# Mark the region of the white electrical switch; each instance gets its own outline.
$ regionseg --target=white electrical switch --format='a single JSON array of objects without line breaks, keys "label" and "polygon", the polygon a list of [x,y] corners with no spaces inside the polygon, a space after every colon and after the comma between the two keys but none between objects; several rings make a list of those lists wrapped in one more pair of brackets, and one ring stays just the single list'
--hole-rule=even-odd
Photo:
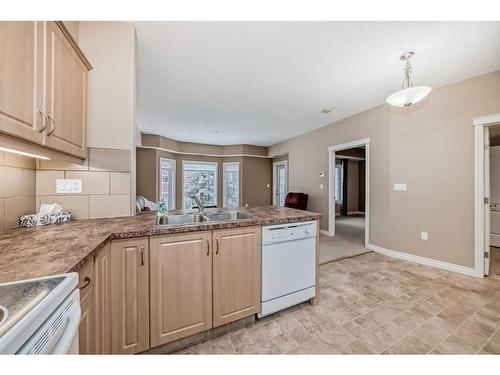
[{"label": "white electrical switch", "polygon": [[320,187],[320,189],[323,190],[323,184],[321,182]]},{"label": "white electrical switch", "polygon": [[397,192],[402,192],[407,191],[407,184],[405,183],[395,183],[394,186],[394,191]]},{"label": "white electrical switch", "polygon": [[82,191],[82,180],[80,179],[57,179],[56,182],[56,193],[60,194],[69,193],[81,193]]},{"label": "white electrical switch", "polygon": [[421,240],[428,240],[428,233],[426,232],[421,232],[420,237]]}]

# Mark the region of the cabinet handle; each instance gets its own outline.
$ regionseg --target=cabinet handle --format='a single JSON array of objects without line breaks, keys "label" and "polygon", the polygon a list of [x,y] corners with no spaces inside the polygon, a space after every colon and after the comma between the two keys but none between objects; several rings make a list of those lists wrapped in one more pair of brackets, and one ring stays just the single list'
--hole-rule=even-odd
[{"label": "cabinet handle", "polygon": [[209,256],[210,252],[210,242],[208,238],[207,239],[207,254],[205,255]]},{"label": "cabinet handle", "polygon": [[50,112],[47,112],[47,115],[49,119],[51,124],[51,128],[47,134],[49,136],[54,132],[55,128],[55,122],[54,118]]},{"label": "cabinet handle", "polygon": [[79,286],[79,290],[83,290],[84,289],[89,285],[90,285],[91,281],[91,279],[87,276],[85,276],[84,279],[84,283],[80,288]]},{"label": "cabinet handle", "polygon": [[47,125],[48,120],[47,115],[44,110],[40,109],[38,109],[38,111],[41,115],[42,119],[42,125],[38,131],[40,133],[42,133],[45,129]]},{"label": "cabinet handle", "polygon": [[218,255],[219,251],[219,245],[218,238],[216,238],[216,255]]},{"label": "cabinet handle", "polygon": [[144,257],[144,245],[141,245],[141,266],[144,266],[145,262]]}]

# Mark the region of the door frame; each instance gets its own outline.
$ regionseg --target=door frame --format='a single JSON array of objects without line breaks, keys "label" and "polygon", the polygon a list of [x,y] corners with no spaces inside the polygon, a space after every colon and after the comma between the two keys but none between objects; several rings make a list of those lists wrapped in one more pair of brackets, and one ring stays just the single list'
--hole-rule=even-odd
[{"label": "door frame", "polygon": [[272,192],[273,196],[272,203],[275,207],[277,203],[276,201],[277,183],[276,167],[280,165],[284,165],[285,166],[286,174],[286,186],[287,192],[285,193],[288,193],[288,187],[289,189],[288,182],[289,180],[288,175],[289,171],[288,164],[288,160],[283,160],[281,161],[273,162],[273,187]]},{"label": "door frame", "polygon": [[474,268],[476,277],[482,278],[485,274],[485,261],[484,257],[485,247],[485,236],[490,234],[485,233],[486,227],[485,216],[486,212],[485,205],[485,198],[490,198],[485,195],[485,160],[484,156],[485,140],[485,133],[488,127],[500,124],[500,113],[497,114],[474,118],[473,122],[475,138],[474,163],[474,184],[475,188],[474,201],[475,213],[474,211],[475,229],[475,243],[474,247],[475,253],[475,264]]},{"label": "door frame", "polygon": [[329,167],[328,171],[329,171],[328,208],[328,236],[335,236],[335,200],[333,196],[334,192],[334,182],[335,155],[337,151],[339,151],[356,147],[365,146],[365,247],[368,247],[369,243],[370,203],[369,205],[370,187],[370,138],[364,138],[345,143],[334,145],[328,147]]}]

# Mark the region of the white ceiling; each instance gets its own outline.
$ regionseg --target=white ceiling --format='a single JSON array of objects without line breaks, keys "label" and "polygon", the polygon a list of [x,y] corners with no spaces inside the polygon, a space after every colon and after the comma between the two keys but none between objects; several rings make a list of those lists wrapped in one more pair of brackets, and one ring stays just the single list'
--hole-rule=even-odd
[{"label": "white ceiling", "polygon": [[[413,59],[413,79],[416,85],[423,84],[436,87],[500,69],[500,22],[133,22],[137,29],[138,47],[138,121],[141,132],[159,134],[182,141],[225,145],[241,143],[268,146],[320,127],[383,103],[388,95],[399,88],[402,82],[402,64],[398,56],[409,50],[417,52]],[[330,107],[335,110],[329,114],[322,114],[321,109]]]}]

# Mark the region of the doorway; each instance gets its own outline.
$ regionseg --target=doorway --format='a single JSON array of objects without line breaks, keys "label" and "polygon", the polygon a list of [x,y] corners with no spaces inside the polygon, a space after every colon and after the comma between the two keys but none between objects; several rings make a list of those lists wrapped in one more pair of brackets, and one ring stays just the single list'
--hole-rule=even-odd
[{"label": "doorway", "polygon": [[[496,121],[494,116],[487,116],[485,122],[481,123],[480,119],[475,119],[474,125],[477,125],[475,130],[476,140],[476,217],[476,255],[475,272],[478,277],[493,275],[496,278],[500,277],[500,116]],[[479,205],[478,200],[482,197],[482,201]],[[478,146],[482,144],[482,148]]]},{"label": "doorway", "polygon": [[500,246],[500,215],[500,188],[500,149],[496,146],[500,146],[500,114],[486,116],[474,119],[473,124],[475,128],[475,259],[474,276],[481,277],[492,274],[496,277],[500,276],[500,251],[497,246]]},{"label": "doorway", "polygon": [[320,239],[320,262],[324,263],[370,252],[367,248],[369,236],[369,139],[362,139],[357,141],[331,146],[329,148],[329,199],[328,232],[324,232]]},{"label": "doorway", "polygon": [[284,207],[286,195],[288,191],[288,161],[284,160],[284,161],[273,162],[273,205],[280,207]]}]

